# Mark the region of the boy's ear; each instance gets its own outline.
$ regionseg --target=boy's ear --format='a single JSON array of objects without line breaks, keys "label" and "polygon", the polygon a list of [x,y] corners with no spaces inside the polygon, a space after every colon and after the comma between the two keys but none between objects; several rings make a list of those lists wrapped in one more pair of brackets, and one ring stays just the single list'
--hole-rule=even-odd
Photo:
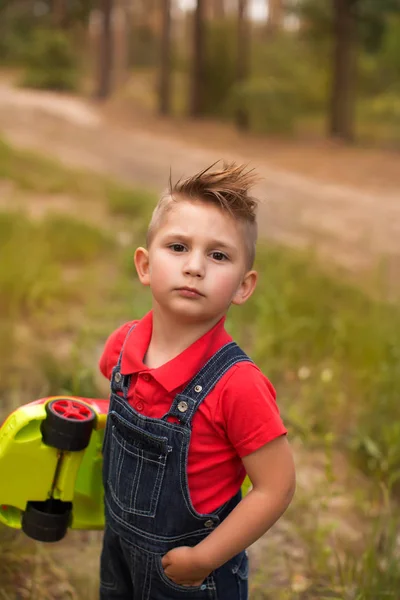
[{"label": "boy's ear", "polygon": [[149,253],[144,247],[140,247],[136,249],[134,256],[134,262],[137,272],[139,279],[142,284],[147,286],[150,285],[150,276],[149,257]]},{"label": "boy's ear", "polygon": [[256,271],[253,270],[246,273],[232,300],[232,304],[240,305],[244,303],[251,296],[255,289],[257,283],[258,275]]}]

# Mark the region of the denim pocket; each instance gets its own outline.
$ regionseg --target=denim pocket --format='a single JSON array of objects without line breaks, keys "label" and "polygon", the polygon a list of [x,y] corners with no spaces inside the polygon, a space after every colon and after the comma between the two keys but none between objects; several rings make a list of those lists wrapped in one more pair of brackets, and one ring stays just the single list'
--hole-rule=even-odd
[{"label": "denim pocket", "polygon": [[167,438],[153,435],[136,428],[114,414],[113,416],[109,442],[110,444],[109,450],[108,487],[115,503],[123,512],[144,516],[154,517],[156,512],[168,454]]},{"label": "denim pocket", "polygon": [[[164,595],[159,597],[165,598],[167,597],[172,600],[185,598],[188,600],[217,600],[216,590],[212,575],[208,576],[204,582],[199,586],[185,586],[177,584],[168,578],[162,565],[162,555],[155,556],[156,566],[159,582],[154,582],[155,586],[161,593],[164,592]],[[156,593],[155,598],[158,597]]]}]

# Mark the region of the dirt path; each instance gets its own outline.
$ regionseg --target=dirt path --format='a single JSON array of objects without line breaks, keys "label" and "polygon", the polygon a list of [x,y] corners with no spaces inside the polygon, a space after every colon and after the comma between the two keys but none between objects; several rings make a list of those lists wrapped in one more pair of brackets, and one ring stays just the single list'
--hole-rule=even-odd
[{"label": "dirt path", "polygon": [[[68,164],[111,174],[127,181],[162,189],[168,180],[170,167],[174,178],[190,173],[220,158],[250,161],[264,179],[257,192],[263,200],[260,210],[260,229],[262,235],[292,246],[315,246],[323,259],[359,272],[370,268],[381,256],[386,259],[392,280],[400,269],[400,212],[399,171],[394,164],[398,157],[392,153],[387,155],[389,178],[373,170],[370,156],[364,155],[364,161],[357,160],[353,150],[344,151],[341,162],[348,164],[342,171],[344,183],[332,183],[332,175],[338,160],[337,153],[327,152],[324,175],[323,158],[317,148],[304,159],[305,151],[298,147],[298,158],[295,160],[295,144],[287,157],[288,164],[298,171],[308,166],[315,156],[317,178],[277,166],[284,163],[281,142],[276,142],[276,158],[272,159],[271,148],[267,151],[261,142],[247,140],[238,152],[238,138],[219,139],[207,148],[198,126],[184,131],[174,131],[171,123],[160,122],[159,127],[135,120],[134,124],[102,114],[97,108],[82,100],[45,93],[14,89],[4,82],[0,86],[0,134],[14,144],[34,149],[56,157]],[[354,162],[355,177],[359,176],[360,187],[355,187],[347,159]],[[330,170],[326,167],[331,159],[335,162]],[[381,155],[378,170],[385,162]],[[222,151],[225,142],[228,149]],[[365,177],[361,177],[363,166]]]}]

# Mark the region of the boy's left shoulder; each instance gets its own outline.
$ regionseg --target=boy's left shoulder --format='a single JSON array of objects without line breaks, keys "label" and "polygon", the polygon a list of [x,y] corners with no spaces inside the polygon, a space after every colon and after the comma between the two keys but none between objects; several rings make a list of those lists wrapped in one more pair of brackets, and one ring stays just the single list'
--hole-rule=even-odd
[{"label": "boy's left shoulder", "polygon": [[276,392],[274,387],[268,378],[255,363],[250,360],[236,363],[226,374],[225,381],[223,381],[225,391],[230,390],[235,392],[240,391],[240,393],[252,391],[257,391],[262,393],[266,393],[275,400],[276,398]]},{"label": "boy's left shoulder", "polygon": [[230,442],[240,457],[246,456],[276,438],[288,432],[282,421],[276,399],[276,393],[272,384],[269,380],[253,362],[244,361],[236,364],[226,373],[220,391],[215,421],[226,434]]}]

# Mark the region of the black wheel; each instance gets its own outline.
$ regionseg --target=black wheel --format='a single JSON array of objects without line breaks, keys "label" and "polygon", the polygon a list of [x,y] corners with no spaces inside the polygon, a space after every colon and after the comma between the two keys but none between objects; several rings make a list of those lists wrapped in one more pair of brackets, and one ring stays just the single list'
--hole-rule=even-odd
[{"label": "black wheel", "polygon": [[63,451],[79,451],[85,449],[89,443],[91,435],[96,419],[96,413],[84,403],[78,400],[71,398],[61,398],[49,402],[46,406],[46,419],[42,422],[41,429],[42,437],[45,444],[56,448]]},{"label": "black wheel", "polygon": [[22,516],[22,529],[26,535],[36,540],[44,542],[55,542],[61,540],[66,534],[71,521],[72,509],[72,503],[58,500],[49,500],[42,502],[28,502],[26,509]]}]

